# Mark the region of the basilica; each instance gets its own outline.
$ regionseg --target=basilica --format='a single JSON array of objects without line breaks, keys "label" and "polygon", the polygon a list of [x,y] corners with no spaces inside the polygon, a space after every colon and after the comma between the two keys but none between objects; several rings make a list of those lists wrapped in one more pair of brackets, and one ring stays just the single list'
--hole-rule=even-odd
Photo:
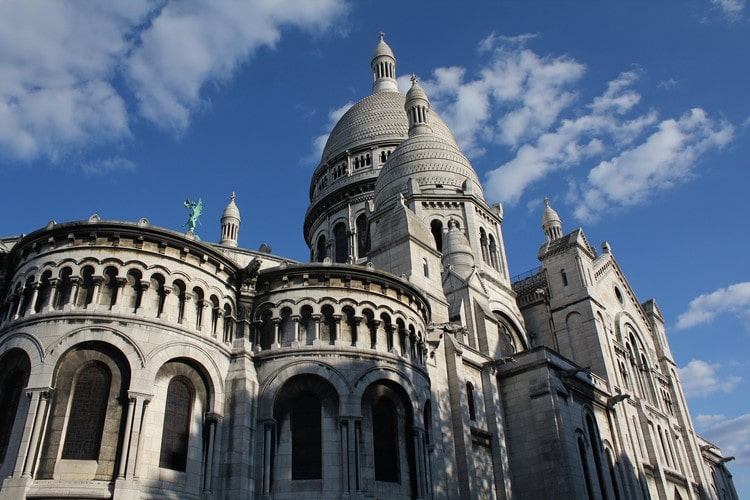
[{"label": "basilica", "polygon": [[695,433],[657,302],[637,299],[609,244],[594,247],[580,228],[567,232],[549,201],[540,215],[538,269],[513,280],[504,248],[502,205],[487,203],[479,177],[415,78],[405,96],[397,90],[395,54],[381,36],[371,57],[372,92],[350,108],[333,129],[311,179],[303,230],[310,257],[307,263],[237,246],[241,217],[233,194],[217,225],[218,243],[139,221],[109,221],[94,215],[84,221],[54,222],[21,236],[0,237],[0,498],[193,499],[733,499],[737,496],[721,450]]}]

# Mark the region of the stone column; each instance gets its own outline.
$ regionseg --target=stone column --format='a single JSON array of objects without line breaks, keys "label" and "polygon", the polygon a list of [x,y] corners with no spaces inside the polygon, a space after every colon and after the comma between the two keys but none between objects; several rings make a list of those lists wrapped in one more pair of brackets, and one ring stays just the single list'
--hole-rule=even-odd
[{"label": "stone column", "polygon": [[117,478],[120,479],[125,477],[126,468],[130,442],[131,438],[132,428],[133,414],[135,410],[136,399],[129,395],[128,402],[128,407],[126,415],[126,419],[124,436],[122,449],[121,451],[119,468]]},{"label": "stone column", "polygon": [[113,304],[112,309],[118,312],[124,312],[127,310],[126,305],[124,302],[125,297],[124,290],[127,283],[127,278],[123,277],[115,277],[116,284],[116,288],[112,291],[115,295]]},{"label": "stone column", "polygon": [[42,306],[42,312],[49,312],[49,311],[62,308],[62,306],[57,304],[59,290],[59,286],[61,282],[60,278],[51,278],[49,281],[50,288],[50,292],[48,298],[47,303]]},{"label": "stone column", "polygon": [[197,327],[201,332],[210,334],[210,319],[211,313],[210,308],[211,302],[205,299],[200,301],[199,306],[202,309],[200,317],[200,323]]},{"label": "stone column", "polygon": [[358,316],[354,315],[352,319],[352,330],[353,344],[359,348],[364,348],[368,346],[362,341],[361,336],[361,327],[363,316]]},{"label": "stone column", "polygon": [[38,299],[40,287],[41,283],[37,281],[32,284],[32,294],[29,303],[26,307],[26,312],[25,316],[28,316],[36,314],[36,303]]},{"label": "stone column", "polygon": [[28,445],[24,458],[20,454],[16,467],[23,463],[21,477],[31,478],[35,470],[40,448],[40,441],[47,418],[47,409],[51,392],[51,388],[29,389],[27,393],[31,400],[27,417],[27,423],[33,420],[33,427],[25,429],[22,443],[26,441],[27,432],[30,430],[30,434],[28,434]]},{"label": "stone column", "polygon": [[92,278],[93,282],[93,286],[92,299],[90,303],[91,308],[95,308],[98,304],[99,299],[100,295],[101,286],[103,282],[103,276],[93,276]]},{"label": "stone column", "polygon": [[292,315],[291,318],[293,322],[293,333],[294,339],[293,337],[292,347],[298,347],[300,344],[304,344],[304,339],[300,339],[300,334],[301,330],[300,327],[301,315]]},{"label": "stone column", "polygon": [[360,423],[359,419],[352,417],[341,417],[339,421],[341,446],[342,478],[342,498],[356,498],[359,489],[360,473],[359,446],[359,431]]},{"label": "stone column", "polygon": [[318,313],[316,314],[312,314],[313,322],[314,333],[313,344],[314,346],[320,339],[320,323],[322,316],[322,315]]},{"label": "stone column", "polygon": [[371,348],[376,349],[378,348],[378,332],[380,328],[382,321],[377,319],[373,319],[374,332],[374,336],[371,332],[367,331],[369,332],[371,336],[370,342],[371,344]]},{"label": "stone column", "polygon": [[264,436],[263,459],[262,494],[264,500],[271,500],[270,489],[271,491],[271,466],[272,452],[274,433],[275,421],[271,419],[264,422]]},{"label": "stone column", "polygon": [[272,317],[273,329],[273,342],[271,346],[272,349],[277,349],[281,347],[280,329],[281,317]]},{"label": "stone column", "polygon": [[424,458],[424,429],[415,426],[413,428],[414,448],[416,472],[417,499],[423,499],[425,495],[426,477],[425,470],[426,470]]},{"label": "stone column", "polygon": [[147,309],[144,305],[144,302],[149,303],[147,296],[148,296],[149,289],[151,284],[150,280],[140,280],[141,293],[140,298],[135,299],[137,300],[134,308],[134,312],[139,313],[142,311],[147,311]]},{"label": "stone column", "polygon": [[194,297],[192,293],[186,291],[184,294],[184,302],[182,305],[183,308],[181,325],[185,328],[194,329],[196,322],[195,307],[193,304],[192,300]]},{"label": "stone column", "polygon": [[77,307],[77,298],[80,288],[81,278],[77,276],[71,276],[70,280],[71,282],[71,289],[70,296],[67,303],[63,307],[70,305],[71,309]]},{"label": "stone column", "polygon": [[332,327],[331,338],[332,342],[331,343],[335,345],[339,345],[342,343],[343,339],[340,338],[341,334],[341,324],[342,314],[334,314],[333,317],[334,321]]},{"label": "stone column", "polygon": [[217,307],[216,310],[216,326],[214,334],[215,337],[223,341],[224,329],[224,312],[221,308]]},{"label": "stone column", "polygon": [[158,317],[167,321],[171,321],[173,317],[172,311],[175,309],[173,305],[174,299],[173,289],[170,287],[165,285],[163,288],[164,297],[163,302],[161,313],[156,317]]},{"label": "stone column", "polygon": [[212,489],[212,483],[213,465],[216,430],[218,422],[222,417],[214,412],[210,412],[205,415],[207,430],[206,453],[205,460],[203,493],[210,493]]},{"label": "stone column", "polygon": [[140,452],[143,448],[143,442],[144,436],[142,430],[148,404],[149,404],[153,395],[143,394],[131,393],[131,397],[135,397],[136,401],[134,412],[134,416],[132,428],[133,430],[130,440],[128,453],[129,459],[126,470],[126,477],[131,478],[138,478],[140,474],[140,461],[138,460]]},{"label": "stone column", "polygon": [[341,476],[342,484],[341,488],[342,492],[342,498],[350,498],[351,494],[351,487],[350,474],[351,464],[349,461],[349,446],[350,446],[348,433],[349,419],[343,417],[339,419],[340,444],[341,452]]}]

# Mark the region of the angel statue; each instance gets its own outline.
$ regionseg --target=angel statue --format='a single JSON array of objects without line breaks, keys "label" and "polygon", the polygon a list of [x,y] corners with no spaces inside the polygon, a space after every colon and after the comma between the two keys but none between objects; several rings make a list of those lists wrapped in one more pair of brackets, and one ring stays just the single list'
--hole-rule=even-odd
[{"label": "angel statue", "polygon": [[201,199],[196,202],[191,201],[188,197],[184,203],[184,206],[189,209],[190,213],[187,222],[182,226],[188,228],[188,232],[195,234],[195,230],[197,223],[199,223],[198,219],[203,211],[203,207]]}]

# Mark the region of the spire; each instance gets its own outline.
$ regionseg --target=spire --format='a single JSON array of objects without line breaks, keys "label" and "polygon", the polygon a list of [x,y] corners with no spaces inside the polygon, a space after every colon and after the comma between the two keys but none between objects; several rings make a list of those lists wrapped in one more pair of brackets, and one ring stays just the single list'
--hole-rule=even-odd
[{"label": "spire", "polygon": [[549,243],[562,237],[563,234],[562,229],[562,222],[559,216],[555,210],[551,208],[548,197],[544,197],[545,207],[542,218],[542,227]]},{"label": "spire", "polygon": [[419,84],[416,75],[412,75],[411,79],[412,85],[410,89],[406,94],[405,107],[409,122],[409,137],[426,132],[432,132],[429,121],[430,104],[426,94]]},{"label": "spire", "polygon": [[398,92],[397,83],[395,77],[396,59],[390,47],[384,40],[385,33],[380,32],[379,37],[379,41],[373,53],[371,64],[374,79],[373,84],[373,93],[384,92]]},{"label": "spire", "polygon": [[230,201],[224,210],[221,219],[221,237],[220,244],[224,246],[234,247],[238,247],[238,233],[241,220],[239,210],[235,203],[236,194],[232,192],[230,197]]}]

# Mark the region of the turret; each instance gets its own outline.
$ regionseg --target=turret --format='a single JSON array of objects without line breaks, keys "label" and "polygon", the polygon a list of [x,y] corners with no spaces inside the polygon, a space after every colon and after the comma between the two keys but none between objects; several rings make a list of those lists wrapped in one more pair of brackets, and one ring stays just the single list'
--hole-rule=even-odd
[{"label": "turret", "polygon": [[224,246],[233,247],[238,247],[238,233],[241,220],[239,210],[235,203],[236,194],[232,192],[229,203],[224,210],[221,219],[221,237],[220,244]]},{"label": "turret", "polygon": [[545,208],[542,219],[542,227],[549,243],[562,237],[563,233],[562,228],[562,222],[559,216],[555,210],[551,208],[548,198],[546,196],[544,200],[545,204]]},{"label": "turret", "polygon": [[398,92],[397,82],[395,76],[396,59],[390,47],[384,40],[385,34],[381,32],[379,42],[374,51],[371,66],[374,78],[373,85],[373,93],[382,92]]}]

